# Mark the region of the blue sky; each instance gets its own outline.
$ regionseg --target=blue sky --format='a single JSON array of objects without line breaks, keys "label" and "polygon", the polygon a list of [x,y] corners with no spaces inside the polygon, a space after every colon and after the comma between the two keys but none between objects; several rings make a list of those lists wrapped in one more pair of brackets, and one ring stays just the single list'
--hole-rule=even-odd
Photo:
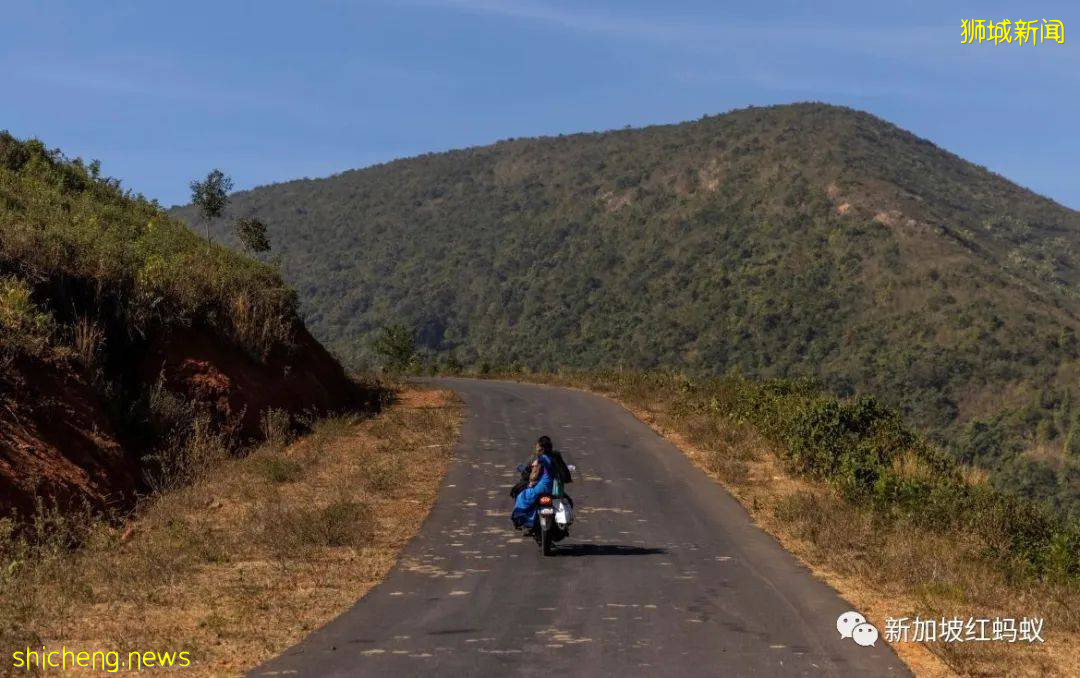
[{"label": "blue sky", "polygon": [[[242,188],[305,176],[314,177],[419,153],[493,142],[498,139],[681,121],[744,106],[814,100],[866,109],[1073,208],[1080,208],[1080,132],[1080,3],[718,2],[419,0],[348,2],[9,2],[0,25],[0,127],[20,137],[36,136],[72,155],[102,160],[104,172],[166,205],[187,201],[187,181],[219,166]],[[1065,45],[960,45],[961,18],[1063,20]]]}]

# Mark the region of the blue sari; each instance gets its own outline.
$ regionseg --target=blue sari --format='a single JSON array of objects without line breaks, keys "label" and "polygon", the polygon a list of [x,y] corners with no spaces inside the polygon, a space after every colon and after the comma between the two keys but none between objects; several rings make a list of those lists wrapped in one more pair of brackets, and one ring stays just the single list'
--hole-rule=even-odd
[{"label": "blue sari", "polygon": [[530,528],[534,525],[537,511],[536,502],[541,495],[552,493],[554,485],[554,477],[552,471],[552,459],[545,454],[541,454],[538,458],[541,468],[541,474],[536,484],[532,487],[528,487],[521,491],[516,498],[511,518],[515,526],[522,526]]}]

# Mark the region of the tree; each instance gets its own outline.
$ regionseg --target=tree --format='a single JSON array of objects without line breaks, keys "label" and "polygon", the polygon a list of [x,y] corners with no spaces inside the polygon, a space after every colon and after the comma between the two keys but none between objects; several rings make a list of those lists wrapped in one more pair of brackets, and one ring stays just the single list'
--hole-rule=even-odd
[{"label": "tree", "polygon": [[246,250],[250,252],[261,253],[268,251],[272,248],[267,236],[267,229],[265,224],[256,217],[238,218],[234,223],[234,231]]},{"label": "tree", "polygon": [[400,372],[405,371],[415,366],[417,362],[417,356],[414,332],[403,324],[396,324],[383,327],[383,334],[374,341],[373,346],[374,350],[384,359],[386,368],[391,371]]},{"label": "tree", "polygon": [[217,169],[213,169],[203,181],[193,180],[190,184],[192,195],[192,202],[199,210],[205,224],[207,241],[211,241],[210,230],[211,221],[221,216],[228,202],[228,195],[233,186],[232,179]]}]

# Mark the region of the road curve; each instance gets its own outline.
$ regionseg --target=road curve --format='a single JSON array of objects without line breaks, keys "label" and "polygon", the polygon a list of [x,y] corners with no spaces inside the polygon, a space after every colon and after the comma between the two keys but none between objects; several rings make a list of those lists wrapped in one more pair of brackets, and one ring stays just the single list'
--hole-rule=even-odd
[{"label": "road curve", "polygon": [[[451,467],[429,518],[385,580],[348,611],[251,675],[350,676],[447,676],[564,675],[779,676],[796,675],[881,676],[910,674],[883,641],[865,649],[838,635],[835,619],[851,606],[752,523],[742,507],[673,446],[612,401],[575,390],[493,381],[446,379],[435,382],[458,393],[468,410]],[[510,526],[508,488],[515,480],[514,466],[526,459],[536,436],[547,433],[579,471],[569,490],[578,509],[573,533],[554,557],[542,558],[533,542],[524,542]]]}]

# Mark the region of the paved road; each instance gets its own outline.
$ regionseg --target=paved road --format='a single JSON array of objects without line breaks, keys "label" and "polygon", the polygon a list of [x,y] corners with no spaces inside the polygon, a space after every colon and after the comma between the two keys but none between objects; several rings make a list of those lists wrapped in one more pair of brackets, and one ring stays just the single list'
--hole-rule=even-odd
[{"label": "paved road", "polygon": [[[386,579],[348,611],[252,675],[371,676],[637,676],[665,674],[672,676],[909,675],[883,640],[866,649],[839,637],[834,622],[850,606],[752,523],[740,505],[690,463],[684,455],[612,401],[573,390],[490,381],[439,379],[461,396],[468,410],[452,465],[430,517]],[[579,472],[569,490],[578,508],[573,534],[553,557],[542,558],[534,542],[522,540],[510,527],[508,487],[515,481],[514,466],[526,459],[536,436],[548,433]]]}]

